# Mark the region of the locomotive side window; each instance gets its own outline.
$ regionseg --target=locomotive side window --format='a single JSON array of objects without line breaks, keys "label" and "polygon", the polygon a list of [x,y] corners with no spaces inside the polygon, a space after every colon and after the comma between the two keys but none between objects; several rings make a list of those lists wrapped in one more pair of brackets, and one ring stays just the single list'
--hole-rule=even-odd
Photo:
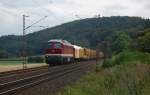
[{"label": "locomotive side window", "polygon": [[62,47],[61,43],[55,43],[54,46],[54,48],[62,48]]},{"label": "locomotive side window", "polygon": [[47,48],[53,48],[53,44],[52,43],[48,43]]}]

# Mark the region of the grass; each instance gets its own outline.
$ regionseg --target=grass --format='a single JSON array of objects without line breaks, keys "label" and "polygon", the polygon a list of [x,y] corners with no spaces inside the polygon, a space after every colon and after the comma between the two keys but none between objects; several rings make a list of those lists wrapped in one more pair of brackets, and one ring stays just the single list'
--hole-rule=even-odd
[{"label": "grass", "polygon": [[139,63],[150,64],[150,54],[149,53],[135,52],[127,51],[123,51],[125,52],[121,52],[120,54],[114,56],[110,59],[108,59],[104,62],[103,67],[111,67],[116,65],[125,64],[129,64],[134,63],[132,64],[136,63]]},{"label": "grass", "polygon": [[75,85],[66,87],[64,91],[57,94],[60,95],[149,95],[150,91],[149,88],[150,90],[150,65],[148,64],[126,64],[124,65],[120,65],[110,68],[100,70],[98,73],[92,73],[88,75],[87,75],[77,83]]},{"label": "grass", "polygon": [[22,64],[23,61],[0,61],[0,65],[17,65]]},{"label": "grass", "polygon": [[[4,59],[0,59],[0,66],[5,65],[18,65],[23,63],[23,59],[21,58],[2,58]],[[31,63],[35,64],[33,63],[44,63],[45,61],[44,62],[44,57],[42,56],[35,56],[33,57],[28,57],[28,60],[27,60],[29,64]]]},{"label": "grass", "polygon": [[64,91],[58,93],[58,95],[149,95],[150,93],[150,55],[149,53],[133,52],[125,51],[121,53],[112,57],[111,59],[107,59],[102,66],[103,67],[98,67],[98,71],[97,73],[93,72],[92,73],[87,75],[74,85],[66,87],[64,90]]},{"label": "grass", "polygon": [[0,59],[0,65],[17,65],[22,64],[23,61],[22,58],[2,58],[4,59]]},{"label": "grass", "polygon": [[1,58],[0,61],[22,61],[22,58]]}]

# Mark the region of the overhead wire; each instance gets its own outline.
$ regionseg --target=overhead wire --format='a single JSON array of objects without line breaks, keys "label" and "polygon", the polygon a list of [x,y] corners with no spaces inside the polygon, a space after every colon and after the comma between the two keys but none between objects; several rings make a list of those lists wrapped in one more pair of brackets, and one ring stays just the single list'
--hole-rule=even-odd
[{"label": "overhead wire", "polygon": [[29,26],[24,29],[27,29],[38,23],[47,17],[47,16],[44,17],[35,22]]}]

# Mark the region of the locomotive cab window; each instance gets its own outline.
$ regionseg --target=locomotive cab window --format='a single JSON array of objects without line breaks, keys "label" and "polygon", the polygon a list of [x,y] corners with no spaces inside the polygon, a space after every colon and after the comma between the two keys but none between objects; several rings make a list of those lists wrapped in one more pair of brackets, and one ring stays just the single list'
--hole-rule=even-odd
[{"label": "locomotive cab window", "polygon": [[62,47],[61,43],[55,43],[54,46],[54,48],[62,48]]}]

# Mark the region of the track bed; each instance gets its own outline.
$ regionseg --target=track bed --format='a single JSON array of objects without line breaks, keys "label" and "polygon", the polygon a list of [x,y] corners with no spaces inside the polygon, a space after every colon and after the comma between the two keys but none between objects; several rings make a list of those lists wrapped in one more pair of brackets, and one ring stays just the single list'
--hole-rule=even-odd
[{"label": "track bed", "polygon": [[53,94],[64,87],[64,86],[73,82],[78,79],[84,74],[91,69],[93,65],[96,62],[92,61],[88,61],[90,62],[82,62],[74,64],[70,64],[66,65],[55,66],[48,68],[47,67],[34,71],[18,73],[19,74],[15,74],[12,76],[6,76],[0,77],[1,78],[0,85],[0,95],[10,95],[14,94],[19,95],[51,95]]}]

